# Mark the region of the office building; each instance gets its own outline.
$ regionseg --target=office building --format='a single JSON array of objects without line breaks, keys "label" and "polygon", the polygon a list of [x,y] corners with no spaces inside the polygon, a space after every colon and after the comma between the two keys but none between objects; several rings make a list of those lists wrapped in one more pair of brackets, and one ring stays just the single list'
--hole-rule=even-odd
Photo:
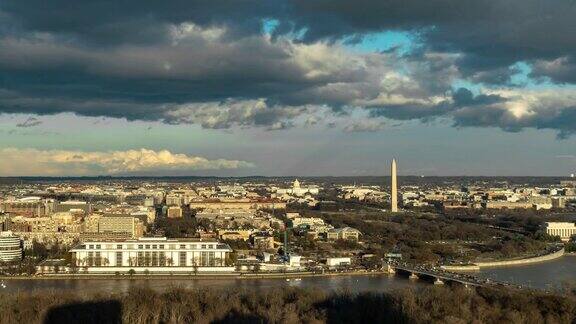
[{"label": "office building", "polygon": [[223,210],[235,209],[238,210],[252,210],[269,209],[273,210],[286,208],[286,203],[276,200],[257,199],[255,200],[248,199],[242,198],[244,199],[210,199],[199,201],[194,201],[190,203],[189,208],[196,210],[200,209]]},{"label": "office building", "polygon": [[64,201],[62,202],[57,202],[55,205],[55,212],[82,212],[83,214],[87,214],[91,213],[92,209],[91,204],[83,201]]},{"label": "office building", "polygon": [[10,231],[0,232],[0,262],[6,262],[21,261],[23,253],[22,243],[21,239]]},{"label": "office building", "polygon": [[8,200],[0,202],[0,211],[3,212],[9,213],[16,216],[20,215],[30,217],[40,217],[52,214],[54,210],[54,200],[48,199],[43,199],[39,197],[26,197],[20,199],[12,200]]},{"label": "office building", "polygon": [[327,233],[327,239],[330,240],[349,240],[358,241],[361,234],[362,233],[358,230],[350,227],[343,227],[345,228],[330,229]]},{"label": "office building", "polygon": [[98,233],[128,233],[131,237],[136,238],[143,236],[145,228],[141,220],[136,217],[132,216],[108,216],[100,217],[98,221]]},{"label": "office building", "polygon": [[167,217],[170,218],[182,218],[183,216],[183,212],[181,207],[177,206],[170,206],[167,210]]}]

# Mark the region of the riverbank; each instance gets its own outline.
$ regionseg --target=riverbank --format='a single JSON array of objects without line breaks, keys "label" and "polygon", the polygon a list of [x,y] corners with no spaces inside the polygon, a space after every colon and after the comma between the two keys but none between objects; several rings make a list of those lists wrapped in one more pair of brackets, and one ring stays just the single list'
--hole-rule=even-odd
[{"label": "riverbank", "polygon": [[158,275],[146,275],[142,274],[126,275],[118,275],[102,274],[98,275],[90,274],[57,274],[29,276],[0,276],[0,280],[108,280],[112,279],[125,280],[136,280],[149,279],[168,280],[179,279],[202,280],[216,280],[245,279],[291,279],[307,277],[324,277],[347,276],[387,275],[390,273],[382,271],[363,271],[331,272],[317,273],[316,272],[302,272],[272,273],[240,273],[218,274],[200,274],[192,275],[188,274]]},{"label": "riverbank", "polygon": [[533,257],[518,259],[503,260],[499,261],[483,262],[477,262],[473,264],[469,265],[446,266],[442,266],[441,268],[448,271],[478,271],[484,268],[508,267],[513,266],[528,265],[554,260],[560,258],[566,254],[564,248],[561,248],[560,250],[544,255]]}]

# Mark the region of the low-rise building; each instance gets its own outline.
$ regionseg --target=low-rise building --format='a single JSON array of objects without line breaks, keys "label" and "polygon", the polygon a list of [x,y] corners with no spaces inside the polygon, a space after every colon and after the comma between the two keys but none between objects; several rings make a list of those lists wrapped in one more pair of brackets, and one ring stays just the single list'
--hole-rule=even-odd
[{"label": "low-rise building", "polygon": [[38,264],[36,267],[36,272],[39,274],[50,274],[67,273],[71,271],[65,259],[46,259]]},{"label": "low-rise building", "polygon": [[43,199],[39,197],[26,197],[24,198],[10,200],[0,201],[0,211],[8,213],[15,215],[19,215],[31,217],[40,217],[50,215],[54,210],[55,201],[51,199]]},{"label": "low-rise building", "polygon": [[566,198],[564,197],[560,197],[552,197],[551,200],[552,207],[558,209],[567,207],[566,206]]},{"label": "low-rise building", "polygon": [[252,238],[252,242],[254,247],[262,249],[273,249],[274,247],[274,237],[273,237],[269,235],[253,235]]},{"label": "low-rise building", "polygon": [[351,258],[349,257],[332,257],[326,259],[326,264],[328,267],[332,267],[345,266],[351,265]]},{"label": "low-rise building", "polygon": [[131,216],[122,216],[109,215],[100,218],[98,222],[98,233],[127,233],[131,235],[131,237],[136,238],[143,236],[144,232],[144,226],[141,220],[135,217]]},{"label": "low-rise building", "polygon": [[151,273],[182,273],[211,272],[233,272],[235,267],[226,265],[232,250],[228,245],[214,240],[207,241],[195,239],[170,239],[163,237],[154,237],[152,238],[140,238],[136,240],[114,241],[87,241],[80,244],[71,250],[74,265],[80,268],[80,272],[91,273]]},{"label": "low-rise building", "polygon": [[546,222],[544,226],[547,234],[553,236],[559,236],[562,241],[569,241],[572,236],[576,234],[576,225],[572,222]]},{"label": "low-rise building", "polygon": [[251,235],[253,232],[253,230],[244,230],[236,229],[238,230],[219,229],[218,232],[218,236],[223,240],[241,240],[245,241],[249,240]]},{"label": "low-rise building", "polygon": [[327,232],[327,239],[330,240],[339,240],[337,239],[351,240],[358,241],[361,234],[362,233],[358,230],[350,227],[346,227],[342,228],[332,229]]},{"label": "low-rise building", "polygon": [[252,210],[269,209],[273,210],[286,208],[286,203],[276,200],[268,200],[262,199],[258,200],[246,199],[208,199],[210,200],[194,201],[189,204],[189,207],[196,210],[201,209],[224,210],[230,209],[243,210]]},{"label": "low-rise building", "polygon": [[534,207],[533,203],[531,202],[521,202],[501,201],[489,201],[485,203],[485,208],[488,209],[530,209]]},{"label": "low-rise building", "polygon": [[183,212],[181,207],[177,206],[170,206],[167,211],[167,217],[170,218],[182,218],[183,216]]}]

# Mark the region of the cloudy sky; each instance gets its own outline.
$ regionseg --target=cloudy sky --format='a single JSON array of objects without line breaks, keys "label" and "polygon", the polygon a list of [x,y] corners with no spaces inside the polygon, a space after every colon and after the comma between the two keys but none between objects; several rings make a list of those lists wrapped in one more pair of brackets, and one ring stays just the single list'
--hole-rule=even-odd
[{"label": "cloudy sky", "polygon": [[0,2],[0,176],[33,175],[157,174],[165,175],[386,175],[390,158],[398,157],[401,174],[430,175],[568,175],[576,170],[576,3],[570,0],[300,0],[122,1],[4,0]]}]

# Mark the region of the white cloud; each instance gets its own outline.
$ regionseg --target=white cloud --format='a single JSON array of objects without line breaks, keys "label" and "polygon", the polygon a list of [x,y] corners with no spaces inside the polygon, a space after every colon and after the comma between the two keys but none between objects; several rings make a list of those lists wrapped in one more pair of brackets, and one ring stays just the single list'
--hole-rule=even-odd
[{"label": "white cloud", "polygon": [[253,167],[252,163],[243,161],[219,159],[211,160],[201,157],[175,153],[165,150],[157,151],[145,149],[121,151],[93,152],[58,150],[47,150],[11,148],[0,149],[0,175],[9,176],[41,175],[54,176],[94,175],[107,174],[124,174],[141,172],[183,171],[233,169]]}]

